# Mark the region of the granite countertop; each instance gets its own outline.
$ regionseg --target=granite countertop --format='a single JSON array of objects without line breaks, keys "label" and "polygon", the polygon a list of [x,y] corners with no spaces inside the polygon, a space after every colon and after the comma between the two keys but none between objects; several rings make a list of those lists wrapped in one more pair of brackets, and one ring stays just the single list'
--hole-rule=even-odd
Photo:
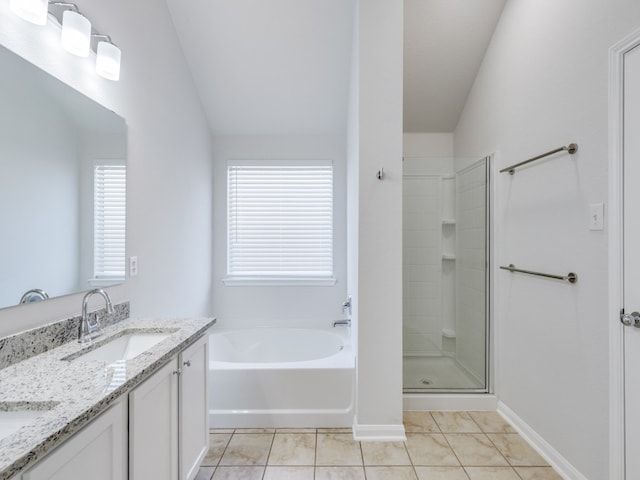
[{"label": "granite countertop", "polygon": [[136,331],[170,333],[170,336],[133,359],[109,365],[102,361],[77,359],[70,361],[61,359],[85,350],[88,346],[73,341],[9,366],[0,370],[0,410],[40,410],[37,419],[14,433],[0,440],[0,480],[7,480],[19,474],[83,427],[120,397],[142,382],[181,351],[202,336],[216,321],[212,318],[144,318],[140,319],[127,319],[103,329],[104,334],[94,340],[96,347],[106,338]]}]

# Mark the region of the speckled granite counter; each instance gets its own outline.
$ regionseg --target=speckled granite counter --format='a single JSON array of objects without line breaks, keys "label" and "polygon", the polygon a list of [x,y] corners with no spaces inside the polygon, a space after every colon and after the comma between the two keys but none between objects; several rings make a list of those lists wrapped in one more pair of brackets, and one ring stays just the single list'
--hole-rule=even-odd
[{"label": "speckled granite counter", "polygon": [[94,341],[98,345],[106,338],[128,331],[151,331],[171,333],[169,337],[133,359],[108,365],[104,362],[78,359],[71,361],[61,360],[88,347],[73,341],[0,370],[0,406],[6,410],[43,410],[35,421],[14,433],[0,440],[0,480],[7,480],[18,474],[82,428],[120,397],[142,382],[181,351],[202,336],[216,321],[212,318],[146,318],[142,319],[128,319],[104,329],[104,334]]}]

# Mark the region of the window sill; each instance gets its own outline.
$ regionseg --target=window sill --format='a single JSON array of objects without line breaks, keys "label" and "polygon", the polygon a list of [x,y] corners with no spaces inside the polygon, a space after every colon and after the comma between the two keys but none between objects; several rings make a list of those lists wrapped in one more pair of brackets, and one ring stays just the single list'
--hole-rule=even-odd
[{"label": "window sill", "polygon": [[225,286],[332,286],[337,283],[337,279],[333,277],[324,277],[320,278],[312,277],[227,277],[222,280]]},{"label": "window sill", "polygon": [[110,278],[92,278],[88,280],[89,287],[108,287],[121,284],[125,282],[125,277],[114,277]]}]

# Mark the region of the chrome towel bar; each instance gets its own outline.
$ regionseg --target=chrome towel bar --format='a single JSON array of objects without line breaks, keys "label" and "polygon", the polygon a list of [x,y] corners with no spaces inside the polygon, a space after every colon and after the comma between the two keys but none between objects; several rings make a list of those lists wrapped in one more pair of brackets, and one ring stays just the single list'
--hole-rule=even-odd
[{"label": "chrome towel bar", "polygon": [[510,166],[500,170],[500,174],[501,173],[507,172],[512,175],[515,173],[515,169],[522,166],[532,162],[554,154],[562,151],[566,151],[570,154],[576,153],[578,149],[578,145],[576,143],[572,143],[567,146],[560,147],[532,158]]},{"label": "chrome towel bar", "polygon": [[512,264],[508,266],[500,266],[500,269],[507,270],[513,273],[514,272],[521,273],[549,278],[561,280],[565,280],[574,285],[577,282],[578,278],[577,274],[572,272],[568,273],[566,276],[550,274],[532,271],[528,270],[518,269]]}]

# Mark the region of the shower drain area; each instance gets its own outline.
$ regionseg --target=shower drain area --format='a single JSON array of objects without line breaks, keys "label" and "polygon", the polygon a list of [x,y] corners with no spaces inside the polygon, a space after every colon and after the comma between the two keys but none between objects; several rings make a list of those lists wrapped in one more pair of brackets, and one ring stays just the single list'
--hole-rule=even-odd
[{"label": "shower drain area", "polygon": [[418,357],[407,357],[403,359],[404,364],[403,369],[403,389],[427,390],[460,389],[477,389],[484,388],[481,382],[470,375],[452,358],[444,356]]}]

